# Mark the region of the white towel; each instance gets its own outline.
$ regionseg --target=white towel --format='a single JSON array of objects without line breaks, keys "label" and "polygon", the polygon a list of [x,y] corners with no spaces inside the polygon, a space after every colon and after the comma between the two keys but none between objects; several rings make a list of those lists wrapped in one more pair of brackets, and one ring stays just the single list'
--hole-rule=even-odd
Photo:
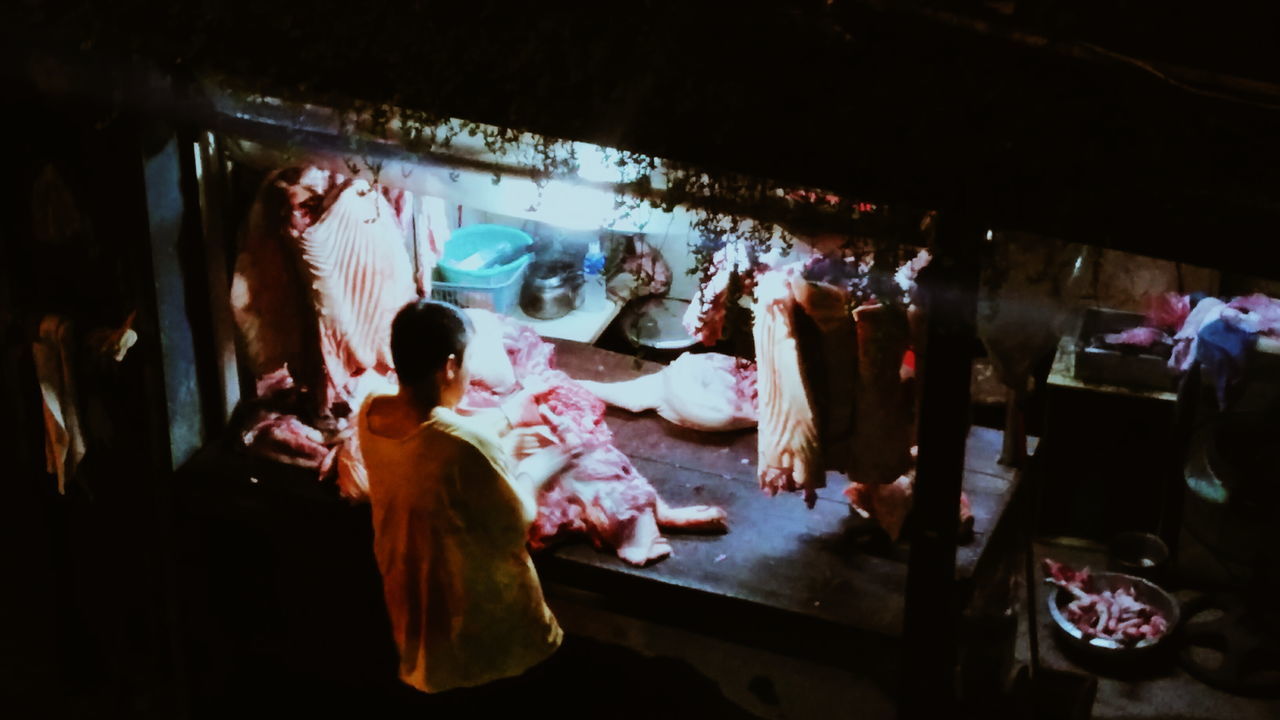
[{"label": "white towel", "polygon": [[85,453],[85,445],[78,415],[73,362],[73,338],[70,321],[58,315],[48,315],[41,322],[37,341],[33,343],[33,355],[37,377],[42,395],[46,436],[45,447],[48,473],[56,474],[59,494],[65,494],[66,480],[72,474]]}]

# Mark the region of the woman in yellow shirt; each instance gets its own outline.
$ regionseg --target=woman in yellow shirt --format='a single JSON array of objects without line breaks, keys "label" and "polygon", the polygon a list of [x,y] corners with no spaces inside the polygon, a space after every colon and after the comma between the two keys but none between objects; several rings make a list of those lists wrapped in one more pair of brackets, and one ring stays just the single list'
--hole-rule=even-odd
[{"label": "woman in yellow shirt", "polygon": [[527,532],[535,517],[537,491],[572,462],[576,455],[550,442],[533,397],[541,388],[525,388],[496,409],[465,416],[453,411],[467,388],[467,347],[473,331],[469,319],[455,305],[421,300],[405,306],[393,321],[390,345],[400,384],[397,394],[368,397],[358,415],[359,440],[368,474],[374,526],[374,548],[399,659],[400,680],[429,695],[410,703],[412,717],[429,710],[431,718],[482,718],[511,707],[533,717],[564,715],[565,702],[591,710],[606,708],[610,718],[745,717],[704,677],[685,664],[644,658],[634,651],[580,636],[566,638],[547,604],[526,546]]},{"label": "woman in yellow shirt", "polygon": [[515,428],[540,422],[531,392],[518,393],[497,410],[464,417],[454,411],[468,384],[466,349],[473,330],[469,319],[455,305],[419,300],[400,310],[392,325],[391,346],[400,385],[397,394],[368,397],[359,414],[359,440],[368,472],[374,527],[374,548],[399,657],[399,675],[404,682],[428,694],[479,685],[520,674],[549,657],[561,644],[563,633],[547,605],[526,545],[527,532],[536,515],[535,498],[539,487],[565,467],[572,457],[558,445],[531,452],[527,444],[502,442]]}]

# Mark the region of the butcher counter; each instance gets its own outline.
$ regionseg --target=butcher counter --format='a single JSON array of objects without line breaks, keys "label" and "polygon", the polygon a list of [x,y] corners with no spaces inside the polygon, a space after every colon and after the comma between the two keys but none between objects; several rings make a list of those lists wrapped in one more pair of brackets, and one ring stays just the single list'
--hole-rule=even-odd
[{"label": "butcher counter", "polygon": [[[701,432],[676,426],[651,413],[638,414],[610,407],[606,415],[617,445],[671,506],[706,504],[722,507],[728,514],[729,532],[722,535],[667,534],[673,549],[672,556],[647,567],[634,567],[583,542],[562,545],[536,559],[544,581],[591,590],[613,609],[734,639],[812,656],[847,655],[847,646],[832,640],[893,641],[901,635],[909,547],[906,542],[891,544],[870,522],[853,513],[841,491],[849,484],[844,475],[832,472],[813,509],[807,509],[799,493],[770,497],[760,489],[756,476],[756,432],[751,430],[717,433]],[[1009,549],[1014,530],[1002,522],[1018,487],[1016,472],[997,463],[1002,440],[1000,431],[974,426],[968,440],[963,486],[975,517],[974,537],[957,549],[957,579],[966,585],[998,569],[996,545]],[[660,370],[660,364],[570,341],[555,340],[557,366],[578,380],[621,381]]]},{"label": "butcher counter", "polygon": [[[726,510],[730,530],[723,534],[669,534],[673,555],[644,568],[634,567],[583,540],[566,541],[535,558],[550,600],[564,600],[773,652],[844,667],[860,659],[870,673],[895,673],[901,633],[909,547],[904,541],[894,544],[851,510],[841,491],[848,481],[834,472],[811,510],[798,494],[765,495],[756,483],[756,431],[705,433],[677,427],[651,413],[636,415],[610,407],[607,417],[617,445],[671,505],[710,504]],[[260,661],[263,652],[301,676],[385,672],[391,651],[372,547],[368,507],[340,499],[332,482],[318,482],[314,472],[246,456],[232,432],[219,443],[208,446],[181,470],[178,489],[188,534],[183,569],[192,573],[189,612],[195,624],[211,628],[201,650],[227,668]],[[974,426],[969,437],[964,485],[976,520],[973,538],[958,548],[956,573],[972,606],[975,587],[1008,587],[981,578],[1008,576],[1017,529],[1003,521],[1019,486],[1014,472],[997,464],[1001,432]],[[660,369],[661,365],[576,342],[557,340],[557,366],[575,378],[617,382]]]}]

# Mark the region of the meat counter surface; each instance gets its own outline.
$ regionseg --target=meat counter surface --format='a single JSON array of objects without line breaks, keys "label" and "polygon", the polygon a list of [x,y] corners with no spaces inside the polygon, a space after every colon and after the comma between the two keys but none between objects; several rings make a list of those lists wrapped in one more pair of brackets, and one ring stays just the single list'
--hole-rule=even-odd
[{"label": "meat counter surface", "polygon": [[[810,511],[798,493],[769,497],[760,490],[755,471],[756,435],[753,430],[707,434],[678,427],[651,413],[636,415],[610,408],[607,417],[616,444],[669,502],[719,505],[728,513],[730,532],[722,535],[671,534],[672,556],[643,568],[627,565],[609,551],[598,551],[585,541],[573,541],[534,556],[550,600],[593,604],[619,613],[684,627],[697,633],[843,665],[865,662],[867,672],[889,677],[901,634],[908,547],[873,533],[874,523],[852,513],[841,491],[848,481],[834,474]],[[259,617],[288,617],[288,623],[273,630],[273,647],[307,649],[286,652],[292,662],[352,672],[375,665],[387,630],[380,612],[381,592],[373,559],[369,506],[340,499],[334,484],[316,482],[315,471],[248,456],[234,433],[208,445],[182,469],[177,485],[185,527],[198,535],[214,533],[200,544],[222,574],[210,582],[245,595],[244,607],[220,608],[216,600],[206,612],[230,614],[231,628]],[[1013,472],[995,463],[1003,439],[998,431],[974,427],[969,438],[964,486],[975,516],[975,537],[957,550],[957,578],[984,577],[1002,553],[988,549],[1017,486]],[[616,381],[659,370],[661,365],[570,341],[555,341],[557,365],[575,378]],[[256,592],[263,578],[275,578],[275,593]]]},{"label": "meat counter surface", "polygon": [[[725,535],[671,535],[673,556],[645,568],[632,567],[584,542],[562,545],[536,559],[545,581],[637,599],[644,605],[684,608],[692,601],[734,600],[741,611],[760,610],[764,616],[788,615],[840,626],[847,630],[896,638],[901,632],[908,549],[905,543],[875,544],[869,522],[850,512],[848,501],[839,492],[848,482],[835,473],[810,511],[798,495],[783,494],[772,498],[760,490],[756,475],[756,431],[705,433],[678,427],[650,413],[636,414],[610,407],[607,416],[618,449],[627,454],[662,496],[674,504],[711,504],[727,510],[730,530]],[[964,483],[975,517],[974,538],[957,552],[957,578],[965,581],[974,575],[1016,487],[1015,472],[996,463],[1002,439],[1000,431],[975,427],[969,435]],[[557,366],[576,379],[616,382],[655,372],[663,366],[579,343],[556,340]]]}]

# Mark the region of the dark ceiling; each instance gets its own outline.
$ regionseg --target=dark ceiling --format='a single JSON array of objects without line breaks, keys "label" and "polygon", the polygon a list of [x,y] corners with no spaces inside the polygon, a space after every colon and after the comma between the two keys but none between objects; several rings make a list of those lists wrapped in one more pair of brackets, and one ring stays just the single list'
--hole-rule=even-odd
[{"label": "dark ceiling", "polygon": [[626,4],[524,5],[477,0],[463,3],[320,2],[289,10],[249,0],[181,4],[120,0],[109,11],[65,2],[75,12],[51,12],[47,3],[28,2],[26,46],[60,51],[67,60],[98,69],[139,57],[169,73],[216,74],[238,85],[298,97],[358,97],[646,152],[795,183],[971,214],[993,225],[1091,241],[1221,267],[1252,251],[1280,218],[1280,100],[1264,81],[1278,78],[1277,10],[1270,3],[1220,3],[1185,9],[1146,0],[1059,2],[797,2],[731,5],[653,1]]}]

